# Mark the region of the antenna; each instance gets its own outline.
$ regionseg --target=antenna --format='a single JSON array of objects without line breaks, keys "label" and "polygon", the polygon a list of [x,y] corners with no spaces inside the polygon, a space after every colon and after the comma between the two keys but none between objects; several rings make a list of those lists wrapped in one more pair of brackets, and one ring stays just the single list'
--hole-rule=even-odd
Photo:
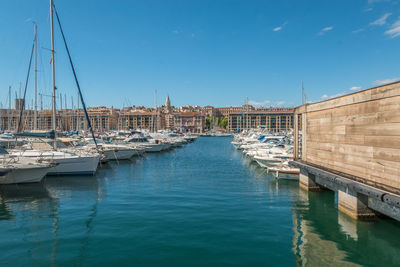
[{"label": "antenna", "polygon": [[10,124],[11,118],[11,86],[9,86],[9,102],[8,117],[8,130],[12,131],[11,130],[11,122]]},{"label": "antenna", "polygon": [[302,90],[302,105],[306,104],[307,102],[306,93],[305,95],[304,84],[302,80],[301,84]]},{"label": "antenna", "polygon": [[42,112],[43,110],[43,99],[42,98],[43,94],[41,93],[39,93],[40,99],[40,106]]}]

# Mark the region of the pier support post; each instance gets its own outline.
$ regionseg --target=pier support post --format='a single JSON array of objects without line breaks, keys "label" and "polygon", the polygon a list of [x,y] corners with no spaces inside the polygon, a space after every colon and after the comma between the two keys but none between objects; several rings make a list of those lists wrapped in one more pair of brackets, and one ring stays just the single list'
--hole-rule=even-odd
[{"label": "pier support post", "polygon": [[357,193],[347,189],[345,193],[343,190],[338,190],[338,210],[346,214],[355,219],[375,219],[376,215],[372,210],[368,208],[368,196]]},{"label": "pier support post", "polygon": [[309,191],[322,191],[323,189],[322,187],[318,185],[315,181],[315,175],[312,174],[303,169],[300,169],[299,184],[302,189]]}]

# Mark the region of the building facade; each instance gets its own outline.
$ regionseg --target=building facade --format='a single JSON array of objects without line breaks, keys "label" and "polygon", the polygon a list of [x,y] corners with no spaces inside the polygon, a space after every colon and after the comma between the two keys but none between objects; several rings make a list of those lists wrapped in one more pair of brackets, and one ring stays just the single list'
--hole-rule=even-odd
[{"label": "building facade", "polygon": [[[180,132],[202,133],[206,131],[206,117],[217,118],[226,118],[227,122],[226,130],[230,132],[239,132],[246,129],[255,128],[264,128],[270,131],[278,132],[293,129],[293,120],[294,108],[255,108],[250,105],[246,105],[234,107],[216,107],[208,106],[204,107],[194,106],[185,106],[177,108],[172,106],[168,95],[164,105],[160,107],[152,108],[140,107],[136,106],[126,107],[121,110],[102,106],[96,107],[90,107],[87,109],[90,122],[93,130],[98,131],[142,129],[153,131],[165,129]],[[83,109],[59,109],[56,116],[57,130],[62,131],[88,130],[88,126]],[[21,104],[16,104],[14,109],[0,109],[0,130],[16,131],[21,111],[16,108],[21,108],[22,102],[18,101]],[[52,110],[39,110],[37,114],[37,130],[45,131],[52,129]],[[34,110],[23,110],[23,116],[21,122],[21,129],[27,131],[34,130]]]},{"label": "building facade", "polygon": [[294,108],[269,108],[267,109],[257,109],[246,112],[232,112],[228,114],[228,121],[227,130],[231,132],[239,132],[246,129],[263,128],[267,130],[272,132],[276,132],[287,131],[293,129],[294,117]]},{"label": "building facade", "polygon": [[205,119],[206,117],[204,113],[200,112],[182,112],[180,113],[175,113],[173,117],[174,117],[174,129],[176,132],[185,133],[183,132],[190,133],[203,133],[205,128]]},{"label": "building facade", "polygon": [[151,130],[151,131],[155,130],[157,126],[156,121],[157,117],[157,113],[155,112],[124,112],[119,114],[118,121],[118,129],[121,130],[143,129]]}]

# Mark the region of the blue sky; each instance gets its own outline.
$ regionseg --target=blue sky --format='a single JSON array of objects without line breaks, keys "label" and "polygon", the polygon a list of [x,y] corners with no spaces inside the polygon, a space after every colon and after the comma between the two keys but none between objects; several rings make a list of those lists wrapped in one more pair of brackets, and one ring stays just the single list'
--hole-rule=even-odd
[{"label": "blue sky", "polygon": [[[154,90],[158,91],[157,103],[161,104],[169,93],[173,105],[203,105],[226,106],[243,104],[247,96],[253,104],[295,106],[301,104],[301,81],[303,80],[308,100],[316,101],[366,88],[399,79],[400,39],[400,1],[382,0],[308,0],[284,0],[278,1],[240,0],[56,0],[56,4],[60,14],[87,104],[91,106],[100,105],[119,107],[131,105],[154,106]],[[39,92],[50,95],[50,52],[45,49],[50,47],[49,24],[49,0],[14,0],[0,2],[0,102],[6,106],[8,86],[18,91],[20,82],[24,83],[33,37],[33,20],[37,22],[39,29]],[[59,31],[56,30],[56,77],[59,94],[67,95],[67,105],[71,106],[71,95],[76,105],[76,90]],[[33,78],[28,87],[28,104],[33,95]],[[49,97],[44,97],[45,107],[49,106]]]}]

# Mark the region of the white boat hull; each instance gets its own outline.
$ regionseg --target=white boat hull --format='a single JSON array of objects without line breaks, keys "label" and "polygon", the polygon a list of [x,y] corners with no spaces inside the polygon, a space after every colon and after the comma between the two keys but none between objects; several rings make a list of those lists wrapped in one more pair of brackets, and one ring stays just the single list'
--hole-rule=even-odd
[{"label": "white boat hull", "polygon": [[163,150],[164,146],[163,144],[153,144],[155,145],[144,144],[146,145],[146,148],[145,152],[159,152]]},{"label": "white boat hull", "polygon": [[59,164],[51,169],[47,175],[93,175],[96,171],[99,163],[100,157],[90,156],[92,157],[85,157],[63,158],[54,158],[53,161]]},{"label": "white boat hull", "polygon": [[285,169],[273,168],[269,168],[269,172],[273,173],[274,177],[278,179],[299,180],[299,169]]},{"label": "white boat hull", "polygon": [[137,154],[135,150],[131,149],[122,149],[120,150],[109,150],[103,151],[104,159],[102,159],[102,161],[117,160],[125,160],[129,159],[135,155]]},{"label": "white boat hull", "polygon": [[272,167],[276,165],[281,163],[281,161],[280,160],[272,159],[261,159],[254,157],[256,158],[253,158],[261,167],[266,168]]}]

